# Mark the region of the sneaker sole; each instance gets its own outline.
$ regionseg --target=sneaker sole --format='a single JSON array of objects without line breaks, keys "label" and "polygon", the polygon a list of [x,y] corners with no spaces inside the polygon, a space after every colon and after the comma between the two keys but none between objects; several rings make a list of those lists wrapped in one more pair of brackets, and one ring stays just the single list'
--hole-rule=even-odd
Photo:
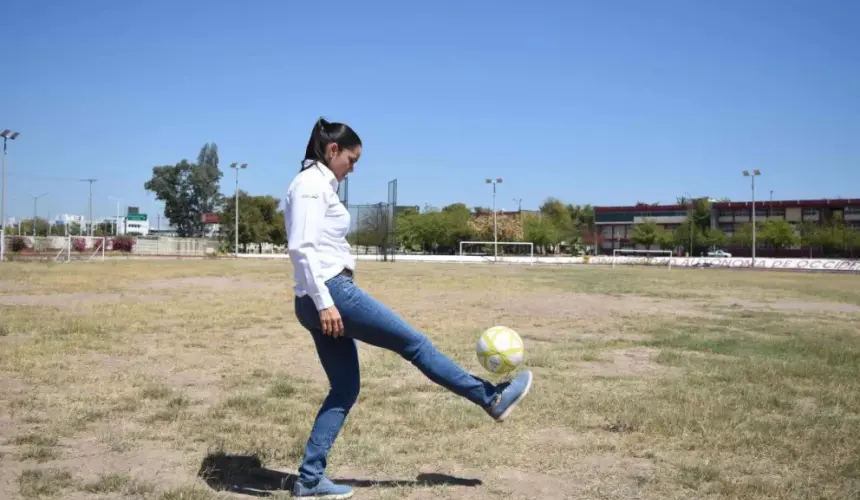
[{"label": "sneaker sole", "polygon": [[351,498],[355,492],[348,492],[350,493],[339,494],[317,495],[293,496],[293,498],[303,498],[319,500],[343,500]]},{"label": "sneaker sole", "polygon": [[522,392],[495,421],[499,422],[504,421],[515,408],[525,397],[529,392],[532,385],[533,377],[533,373],[529,372],[529,378],[527,384],[525,388]]}]

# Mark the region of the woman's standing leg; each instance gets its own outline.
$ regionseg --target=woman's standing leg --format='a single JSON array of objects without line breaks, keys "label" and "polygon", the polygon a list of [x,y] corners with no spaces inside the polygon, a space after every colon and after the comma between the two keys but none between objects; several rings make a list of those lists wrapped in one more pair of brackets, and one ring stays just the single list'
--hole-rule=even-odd
[{"label": "woman's standing leg", "polygon": [[348,498],[352,493],[351,488],[333,484],[325,476],[328,454],[344,423],[347,415],[357,399],[360,389],[360,375],[358,355],[354,339],[344,337],[333,337],[324,335],[319,326],[319,317],[314,321],[316,310],[310,298],[304,297],[296,299],[296,312],[302,325],[311,332],[318,356],[330,383],[330,390],[316,416],[299,470],[299,476],[293,492],[295,496],[305,496],[319,498]]}]

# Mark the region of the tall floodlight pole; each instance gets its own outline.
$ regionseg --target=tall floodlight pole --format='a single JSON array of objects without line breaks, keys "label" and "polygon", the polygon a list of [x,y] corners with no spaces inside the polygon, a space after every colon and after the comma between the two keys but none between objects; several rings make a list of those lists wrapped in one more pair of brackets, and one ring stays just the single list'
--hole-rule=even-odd
[{"label": "tall floodlight pole", "polygon": [[236,161],[229,166],[236,170],[235,185],[235,205],[234,209],[235,213],[234,228],[234,249],[237,259],[239,253],[238,232],[239,210],[239,203],[238,199],[239,187],[239,170],[247,168],[247,163],[238,164]]},{"label": "tall floodlight pole", "polygon": [[36,231],[37,209],[37,203],[38,199],[45,196],[50,193],[46,192],[39,195],[30,195],[33,199],[34,206],[33,219],[32,224],[33,236],[36,237],[37,235]]},{"label": "tall floodlight pole", "polygon": [[692,258],[693,256],[693,233],[694,235],[693,226],[693,221],[695,214],[694,210],[693,199],[689,193],[690,192],[685,192],[686,200],[690,207],[689,218],[690,245],[688,253],[688,256]]},{"label": "tall floodlight pole", "polygon": [[89,182],[88,215],[89,219],[88,228],[88,236],[91,237],[93,236],[93,231],[92,208],[92,184],[98,180],[90,178],[86,179],[80,179],[81,182]]},{"label": "tall floodlight pole", "polygon": [[770,192],[770,197],[768,209],[768,218],[772,217],[772,213],[773,195],[773,189],[771,189]]},{"label": "tall floodlight pole", "polygon": [[498,249],[497,226],[497,218],[495,200],[496,202],[496,185],[502,183],[504,179],[500,178],[493,179],[487,178],[485,182],[488,184],[492,184],[493,188],[493,201],[492,205],[493,215],[494,246],[494,260],[497,260],[498,256]]},{"label": "tall floodlight pole", "polygon": [[0,134],[3,139],[2,164],[2,188],[0,188],[2,195],[0,195],[0,262],[3,262],[5,258],[5,237],[6,225],[5,204],[6,182],[6,162],[7,140],[15,140],[20,134],[5,128]]},{"label": "tall floodlight pole", "polygon": [[522,210],[522,198],[514,198],[513,201],[517,202],[518,211],[518,215],[520,222],[521,227],[521,231],[524,231],[524,224]]},{"label": "tall floodlight pole", "polygon": [[755,268],[756,250],[756,222],[755,199],[755,177],[761,175],[760,169],[754,169],[751,174],[748,170],[743,170],[743,176],[751,178],[752,208],[751,212],[752,226],[752,254],[751,252],[752,259],[751,263],[753,268]]},{"label": "tall floodlight pole", "polygon": [[117,202],[116,216],[114,224],[114,235],[117,236],[118,234],[118,225],[120,217],[120,202],[124,200],[112,196],[108,196],[109,199],[114,200]]}]

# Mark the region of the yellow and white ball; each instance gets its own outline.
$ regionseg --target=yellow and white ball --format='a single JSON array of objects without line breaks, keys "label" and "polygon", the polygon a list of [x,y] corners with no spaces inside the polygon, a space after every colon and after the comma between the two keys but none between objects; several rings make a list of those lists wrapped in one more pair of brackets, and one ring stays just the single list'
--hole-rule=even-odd
[{"label": "yellow and white ball", "polygon": [[504,374],[515,370],[522,362],[524,358],[524,344],[518,333],[509,327],[501,326],[494,326],[484,331],[479,337],[476,348],[476,354],[481,365],[488,371],[494,374]]}]

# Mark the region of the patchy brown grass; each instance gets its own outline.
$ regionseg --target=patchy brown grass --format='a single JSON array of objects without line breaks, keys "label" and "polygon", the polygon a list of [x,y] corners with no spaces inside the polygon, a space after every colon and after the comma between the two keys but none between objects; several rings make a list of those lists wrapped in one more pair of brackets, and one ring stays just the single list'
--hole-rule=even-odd
[{"label": "patchy brown grass", "polygon": [[[384,264],[360,262],[358,282],[424,332],[446,353],[469,370],[481,373],[473,348],[480,330],[499,323],[519,330],[527,344],[527,365],[536,372],[536,386],[522,407],[504,425],[493,424],[482,412],[427,381],[413,366],[391,353],[360,345],[363,391],[330,457],[330,474],[354,482],[360,498],[750,498],[754,499],[853,498],[860,492],[860,288],[854,276],[696,270],[465,265]],[[289,263],[217,261],[122,261],[97,264],[4,264],[0,275],[0,498],[214,499],[246,497],[251,490],[272,490],[283,499],[326,385],[310,338],[293,318]]]}]

